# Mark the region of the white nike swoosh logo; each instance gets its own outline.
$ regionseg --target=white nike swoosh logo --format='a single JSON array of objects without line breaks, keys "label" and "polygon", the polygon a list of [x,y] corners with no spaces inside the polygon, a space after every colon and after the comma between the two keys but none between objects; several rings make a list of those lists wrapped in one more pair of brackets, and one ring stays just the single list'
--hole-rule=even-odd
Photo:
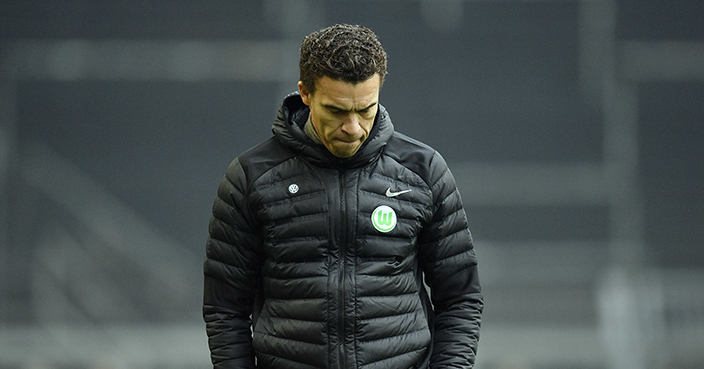
[{"label": "white nike swoosh logo", "polygon": [[413,191],[410,189],[397,192],[391,192],[391,190],[389,187],[386,191],[386,196],[389,197],[395,197],[402,194],[409,192]]}]

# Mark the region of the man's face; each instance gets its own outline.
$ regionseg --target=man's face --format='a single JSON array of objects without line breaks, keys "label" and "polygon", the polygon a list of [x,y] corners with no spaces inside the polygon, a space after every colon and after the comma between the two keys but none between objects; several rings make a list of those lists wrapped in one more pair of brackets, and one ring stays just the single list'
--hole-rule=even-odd
[{"label": "man's face", "polygon": [[380,76],[377,74],[361,83],[353,84],[324,77],[316,80],[316,91],[312,95],[300,81],[298,85],[303,102],[310,107],[311,121],[325,147],[334,155],[341,158],[351,157],[355,154],[369,135],[378,109],[378,101],[380,86]]}]

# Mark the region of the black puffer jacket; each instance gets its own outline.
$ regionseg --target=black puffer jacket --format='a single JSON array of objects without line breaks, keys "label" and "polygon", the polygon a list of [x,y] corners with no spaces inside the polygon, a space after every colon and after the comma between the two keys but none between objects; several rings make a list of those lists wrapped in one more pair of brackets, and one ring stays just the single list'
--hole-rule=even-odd
[{"label": "black puffer jacket", "polygon": [[[204,314],[214,368],[357,368],[378,369],[423,367],[442,368],[472,368],[475,356],[483,304],[478,280],[476,257],[461,200],[453,178],[441,156],[430,147],[396,132],[386,111],[380,106],[371,134],[355,157],[339,160],[320,145],[313,143],[302,130],[309,111],[297,94],[287,97],[273,126],[274,137],[237,157],[232,163],[220,185],[213,209],[205,266]],[[434,313],[422,282],[422,275],[432,291]]]}]

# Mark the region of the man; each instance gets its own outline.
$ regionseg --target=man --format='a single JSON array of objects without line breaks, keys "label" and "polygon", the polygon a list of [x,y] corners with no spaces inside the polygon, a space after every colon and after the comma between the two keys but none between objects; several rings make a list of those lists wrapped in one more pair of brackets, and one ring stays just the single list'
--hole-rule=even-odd
[{"label": "man", "polygon": [[[272,128],[274,137],[238,156],[229,168],[219,188],[213,208],[205,266],[204,314],[214,368],[472,368],[475,359],[483,303],[477,273],[477,262],[465,214],[455,182],[442,157],[430,147],[394,131],[389,115],[379,103],[379,91],[386,73],[386,55],[374,32],[361,26],[337,25],[313,33],[304,39],[301,49],[299,92],[286,97]],[[432,305],[422,281],[431,289]]]}]

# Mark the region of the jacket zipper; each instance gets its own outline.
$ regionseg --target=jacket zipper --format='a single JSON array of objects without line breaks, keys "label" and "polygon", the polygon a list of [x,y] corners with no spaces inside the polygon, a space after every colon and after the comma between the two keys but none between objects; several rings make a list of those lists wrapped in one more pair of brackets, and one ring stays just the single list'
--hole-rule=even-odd
[{"label": "jacket zipper", "polygon": [[340,170],[339,174],[340,188],[340,213],[341,219],[340,224],[341,226],[340,233],[339,253],[340,261],[338,305],[338,338],[340,342],[340,353],[339,351],[341,367],[339,368],[346,369],[346,346],[345,323],[345,298],[346,300],[345,286],[346,254],[347,230],[345,187],[345,180],[344,171]]}]

